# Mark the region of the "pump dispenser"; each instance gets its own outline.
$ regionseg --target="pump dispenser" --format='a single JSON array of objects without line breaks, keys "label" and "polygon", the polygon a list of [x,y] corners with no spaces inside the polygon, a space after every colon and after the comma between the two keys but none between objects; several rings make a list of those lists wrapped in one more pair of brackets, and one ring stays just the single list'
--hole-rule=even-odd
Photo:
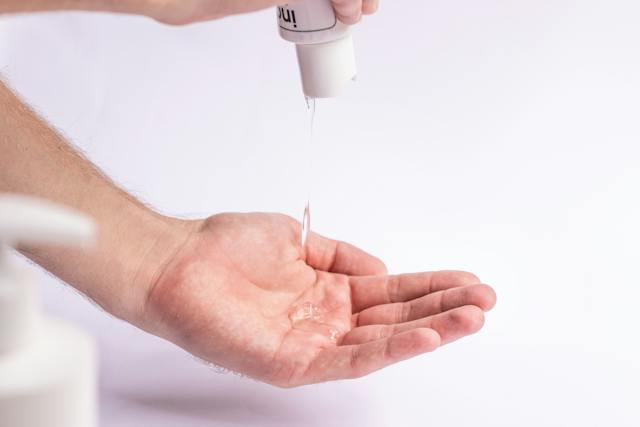
[{"label": "pump dispenser", "polygon": [[288,3],[278,7],[278,16],[279,32],[281,37],[296,44],[296,50],[304,94],[310,98],[328,98],[337,96],[344,88],[346,84],[356,77],[356,67],[353,44],[350,27],[337,20],[330,0],[301,0],[294,3]]},{"label": "pump dispenser", "polygon": [[95,427],[95,353],[93,340],[81,331],[63,322],[40,315],[35,285],[28,272],[13,266],[9,259],[10,247],[20,244],[45,244],[86,245],[92,241],[95,226],[90,219],[73,211],[42,200],[24,196],[0,194],[0,426],[23,427]]}]

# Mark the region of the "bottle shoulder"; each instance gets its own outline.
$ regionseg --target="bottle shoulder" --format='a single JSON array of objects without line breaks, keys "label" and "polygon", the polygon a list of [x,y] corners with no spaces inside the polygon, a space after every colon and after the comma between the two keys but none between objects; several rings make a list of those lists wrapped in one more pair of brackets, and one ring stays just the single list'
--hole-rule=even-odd
[{"label": "bottle shoulder", "polygon": [[350,27],[338,21],[334,25],[325,29],[312,31],[295,31],[279,26],[278,30],[281,37],[285,40],[298,44],[314,44],[331,42],[345,37],[351,34],[351,27]]}]

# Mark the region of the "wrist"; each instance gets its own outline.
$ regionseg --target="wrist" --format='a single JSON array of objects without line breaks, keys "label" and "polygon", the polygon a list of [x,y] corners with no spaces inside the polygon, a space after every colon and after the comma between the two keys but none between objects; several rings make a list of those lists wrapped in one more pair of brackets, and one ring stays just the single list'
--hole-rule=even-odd
[{"label": "wrist", "polygon": [[144,329],[148,329],[148,302],[155,286],[168,266],[187,242],[197,231],[200,225],[199,221],[181,219],[164,216],[149,210],[144,216],[145,237],[131,268],[132,277],[129,283],[135,295],[131,295],[132,304],[124,308],[127,316],[126,320]]}]

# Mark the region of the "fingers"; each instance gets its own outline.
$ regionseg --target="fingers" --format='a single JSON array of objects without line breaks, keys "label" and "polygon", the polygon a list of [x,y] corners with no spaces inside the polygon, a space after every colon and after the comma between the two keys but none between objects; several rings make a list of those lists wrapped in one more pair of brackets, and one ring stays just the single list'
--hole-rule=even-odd
[{"label": "fingers", "polygon": [[334,9],[339,20],[348,25],[357,23],[361,18],[363,10],[363,0],[333,0]]},{"label": "fingers", "polygon": [[479,307],[472,305],[468,305],[453,309],[449,311],[413,321],[398,324],[384,325],[379,324],[362,326],[353,329],[343,336],[340,345],[354,345],[382,339],[417,328],[429,328],[435,330],[441,338],[441,344],[446,344],[463,337],[474,333],[480,330],[484,323],[484,313]]},{"label": "fingers", "polygon": [[355,24],[360,20],[363,14],[369,15],[375,13],[379,6],[379,0],[333,0],[334,9],[339,20],[346,24]]},{"label": "fingers", "polygon": [[496,295],[492,288],[483,284],[462,286],[435,292],[409,301],[378,305],[362,310],[357,316],[357,326],[373,324],[387,324],[402,323],[445,312],[455,308],[467,305],[473,305],[484,311],[491,309],[495,305]]},{"label": "fingers", "polygon": [[350,277],[350,283],[352,298],[352,309],[354,313],[370,307],[385,304],[408,301],[435,292],[451,288],[481,283],[479,279],[471,273],[459,271],[440,271],[436,272],[415,273],[390,276],[366,277]]},{"label": "fingers", "polygon": [[386,274],[386,267],[381,260],[348,243],[332,240],[314,233],[308,235],[306,261],[310,266],[319,270],[336,273],[356,276],[365,275],[382,275]]},{"label": "fingers", "polygon": [[379,5],[379,1],[377,0],[363,0],[362,9],[362,13],[367,15],[375,13],[378,9]]},{"label": "fingers", "polygon": [[324,351],[309,367],[307,373],[311,381],[316,382],[360,377],[387,366],[423,353],[435,350],[440,344],[440,338],[436,332],[430,329],[422,328],[415,328],[385,338],[356,345],[343,345],[330,348]]}]

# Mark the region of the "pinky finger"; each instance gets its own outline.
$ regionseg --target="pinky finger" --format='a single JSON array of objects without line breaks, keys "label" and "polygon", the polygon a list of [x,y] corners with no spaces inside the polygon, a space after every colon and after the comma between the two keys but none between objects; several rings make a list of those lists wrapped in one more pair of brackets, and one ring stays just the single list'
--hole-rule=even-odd
[{"label": "pinky finger", "polygon": [[428,328],[418,328],[399,333],[386,338],[368,342],[363,344],[340,346],[325,350],[312,364],[309,368],[308,373],[312,382],[317,382],[361,377],[392,364],[436,349],[440,345],[441,339],[437,332]]}]

